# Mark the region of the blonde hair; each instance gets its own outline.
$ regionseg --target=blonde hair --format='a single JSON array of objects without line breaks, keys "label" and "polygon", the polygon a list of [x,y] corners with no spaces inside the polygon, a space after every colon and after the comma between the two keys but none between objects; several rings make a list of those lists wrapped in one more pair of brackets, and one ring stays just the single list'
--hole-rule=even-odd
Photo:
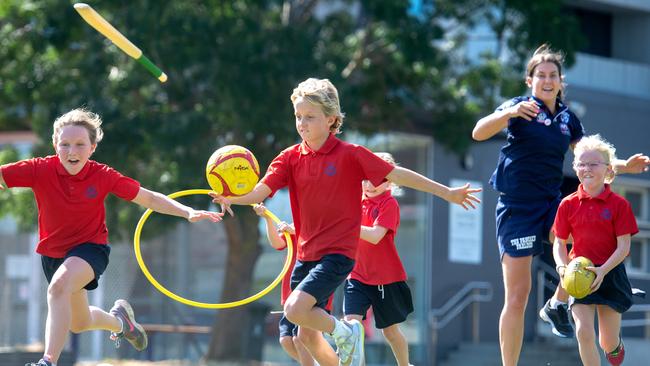
[{"label": "blonde hair", "polygon": [[79,126],[83,127],[87,130],[91,144],[97,144],[103,139],[103,131],[101,128],[102,121],[99,115],[83,108],[76,108],[62,115],[55,120],[53,126],[52,143],[56,145],[62,129],[67,126]]},{"label": "blonde hair", "polygon": [[[616,154],[616,148],[610,143],[604,139],[598,134],[582,137],[581,139],[576,145],[574,149],[574,163],[576,163],[578,155],[590,151],[594,151],[600,153],[604,160],[604,162],[610,165],[617,159]],[[605,179],[605,183],[612,183],[615,178],[615,173],[611,165],[609,170],[610,170]]]},{"label": "blonde hair", "polygon": [[[375,155],[381,158],[381,159],[394,166],[399,166],[399,165],[391,154],[387,152],[376,152]],[[396,184],[394,182],[390,181],[390,186],[392,195],[396,196],[400,196],[404,193],[403,192],[402,188]]]},{"label": "blonde hair", "polygon": [[330,131],[336,134],[341,133],[341,128],[343,123],[344,115],[341,111],[338,92],[335,86],[327,79],[323,79],[309,78],[298,85],[294,90],[290,98],[293,104],[299,98],[303,98],[313,105],[319,106],[325,115],[335,117],[335,121],[330,127]]},{"label": "blonde hair", "polygon": [[[562,69],[564,61],[564,55],[562,52],[551,49],[550,45],[545,43],[538,47],[533,54],[533,55],[528,61],[526,69],[526,78],[530,77],[532,78],[536,68],[539,65],[546,62],[556,64],[560,78],[563,76]],[[562,100],[565,88],[565,84],[561,81],[561,87],[558,96]]]}]

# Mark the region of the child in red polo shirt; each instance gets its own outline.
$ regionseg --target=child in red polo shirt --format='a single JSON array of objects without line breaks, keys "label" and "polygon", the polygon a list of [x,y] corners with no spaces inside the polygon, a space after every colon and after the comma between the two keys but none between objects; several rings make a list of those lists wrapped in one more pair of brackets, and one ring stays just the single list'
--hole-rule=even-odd
[{"label": "child in red polo shirt", "polygon": [[[595,265],[586,268],[596,274],[591,293],[582,299],[573,299],[572,312],[575,323],[581,359],[584,365],[600,365],[600,359],[595,341],[596,337],[594,317],[598,315],[599,343],[611,365],[620,365],[623,361],[625,352],[620,333],[622,313],[628,310],[632,304],[632,292],[623,261],[629,253],[631,236],[638,232],[637,224],[629,202],[611,190],[609,184],[614,178],[612,163],[615,159],[615,148],[597,135],[593,135],[580,140],[574,149],[575,157],[573,166],[581,183],[577,191],[563,199],[559,207],[554,225],[555,240],[554,245],[554,256],[559,274],[563,277],[566,266],[570,259],[580,256],[588,257]],[[574,240],[571,252],[567,255],[566,242],[571,234]]]},{"label": "child in red polo shirt", "polygon": [[[291,95],[294,111],[296,128],[303,141],[284,150],[273,160],[264,177],[249,194],[238,197],[226,198],[213,192],[214,201],[230,212],[229,204],[246,204],[259,203],[281,188],[288,187],[298,243],[298,257],[292,276],[292,292],[285,304],[285,316],[300,328],[298,337],[321,366],[339,364],[356,366],[363,364],[363,327],[359,321],[339,321],[324,310],[327,300],[353,269],[361,219],[361,181],[368,180],[377,186],[386,178],[400,185],[430,193],[467,208],[480,202],[472,193],[480,191],[469,186],[450,188],[407,169],[390,165],[364,147],[339,140],[334,136],[340,132],[343,121],[337,90],[329,80],[310,78],[299,84]],[[331,333],[338,348],[338,355],[320,342],[321,332]]]},{"label": "child in red polo shirt", "polygon": [[[396,248],[394,240],[400,221],[399,205],[392,192],[399,188],[387,180],[376,187],[368,181],[363,181],[362,215],[360,239],[354,268],[346,283],[344,303],[345,320],[362,320],[372,305],[376,328],[381,329],[391,348],[399,366],[409,366],[408,343],[399,326],[413,310],[412,295],[406,282],[407,276]],[[390,153],[375,153],[391,165],[397,165]]]},{"label": "child in red polo shirt", "polygon": [[[268,216],[264,214],[266,207],[262,204],[258,204],[253,207],[256,214],[264,218],[266,227],[267,238],[271,246],[277,250],[281,250],[285,249],[287,245],[283,233],[286,232],[290,234],[293,253],[291,264],[281,283],[281,305],[284,305],[291,292],[291,274],[296,261],[297,249],[294,225],[282,222],[276,227],[272,219]],[[279,323],[279,341],[282,347],[289,356],[301,364],[301,366],[311,366],[315,365],[315,361],[309,352],[297,337],[298,327],[292,323],[283,315]],[[325,310],[331,313],[333,299],[333,295],[331,295]],[[321,336],[325,346],[328,346],[326,340]]]},{"label": "child in red polo shirt", "polygon": [[134,319],[133,310],[126,300],[117,300],[109,313],[88,304],[87,290],[97,289],[99,279],[108,264],[110,249],[105,221],[104,200],[109,193],[158,212],[187,218],[191,223],[207,219],[217,222],[221,220],[223,213],[195,210],[156,192],[145,189],[135,180],[123,175],[106,165],[89,160],[102,138],[101,119],[97,114],[81,109],[75,109],[59,117],[54,121],[52,140],[56,155],[25,160],[0,166],[0,189],[14,187],[30,187],[34,193],[38,209],[39,242],[36,250],[41,256],[43,269],[48,281],[48,311],[46,327],[44,357],[36,363],[30,363],[25,366],[55,366],[70,331],[77,333],[89,330],[105,329],[112,332],[112,337],[119,346],[120,339],[126,339],[138,350],[143,350],[147,345],[147,337],[143,328]]}]

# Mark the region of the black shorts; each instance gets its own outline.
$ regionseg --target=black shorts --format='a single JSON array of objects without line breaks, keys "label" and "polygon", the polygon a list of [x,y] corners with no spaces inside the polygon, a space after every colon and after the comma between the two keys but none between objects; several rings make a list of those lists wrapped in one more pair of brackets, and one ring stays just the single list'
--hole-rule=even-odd
[{"label": "black shorts", "polygon": [[88,283],[84,288],[87,290],[93,290],[97,288],[99,279],[105,270],[109,262],[110,246],[106,244],[83,243],[76,246],[67,252],[64,258],[53,258],[45,256],[41,256],[43,270],[49,284],[50,283],[54,274],[67,258],[72,257],[78,257],[84,260],[92,267],[95,276],[93,280]]},{"label": "black shorts", "polygon": [[395,324],[403,323],[409,314],[413,311],[413,305],[411,293],[409,287],[404,281],[383,285],[366,285],[357,280],[351,279],[346,282],[344,301],[344,315],[361,315],[365,318],[368,308],[372,306],[375,319],[375,326],[379,329],[383,329]]},{"label": "black shorts", "polygon": [[319,261],[303,261],[297,260],[291,276],[291,289],[303,291],[313,296],[316,300],[316,306],[326,310],[327,304],[330,297],[334,292],[345,280],[354,267],[355,261],[341,254],[331,254],[323,256]]},{"label": "black shorts", "polygon": [[297,336],[297,332],[298,328],[296,325],[291,322],[283,315],[280,320],[279,323],[279,335],[280,337],[284,337],[291,336],[289,337]]},{"label": "black shorts", "polygon": [[502,194],[498,199],[495,211],[497,238],[501,260],[506,253],[512,257],[536,256],[544,252],[543,243],[549,243],[549,234],[553,224],[560,201],[559,198],[535,201],[521,201],[509,200]]},{"label": "black shorts", "polygon": [[607,305],[619,313],[623,313],[631,307],[633,302],[631,285],[628,279],[624,263],[621,263],[615,267],[605,276],[601,285],[597,291],[581,299],[573,299],[573,304],[590,304]]}]

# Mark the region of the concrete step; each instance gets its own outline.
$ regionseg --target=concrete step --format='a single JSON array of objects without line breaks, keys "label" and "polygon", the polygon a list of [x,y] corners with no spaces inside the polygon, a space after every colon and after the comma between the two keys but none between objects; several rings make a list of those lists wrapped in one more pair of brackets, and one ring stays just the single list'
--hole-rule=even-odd
[{"label": "concrete step", "polygon": [[[560,344],[552,342],[530,342],[524,344],[520,357],[519,366],[573,366],[581,364],[578,351],[577,345],[574,341],[570,343],[564,342]],[[460,344],[457,350],[451,353],[445,361],[441,362],[440,366],[465,366],[470,365],[493,366],[501,366],[501,359],[499,345],[493,342],[491,343],[481,343],[477,344],[465,343]]]}]

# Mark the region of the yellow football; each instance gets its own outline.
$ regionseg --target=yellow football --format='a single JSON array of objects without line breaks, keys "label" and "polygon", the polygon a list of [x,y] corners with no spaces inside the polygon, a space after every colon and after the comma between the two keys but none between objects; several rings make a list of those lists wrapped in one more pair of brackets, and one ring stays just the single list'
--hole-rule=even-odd
[{"label": "yellow football", "polygon": [[209,159],[206,166],[206,176],[208,183],[212,190],[224,196],[241,196],[251,191],[259,181],[260,171],[259,165],[254,155],[247,149],[241,146],[235,145],[227,145],[216,150]]},{"label": "yellow football", "polygon": [[585,257],[580,256],[573,259],[566,267],[562,281],[562,287],[572,296],[577,299],[585,298],[591,291],[591,286],[595,278],[595,273],[584,268],[593,265],[592,261]]}]

